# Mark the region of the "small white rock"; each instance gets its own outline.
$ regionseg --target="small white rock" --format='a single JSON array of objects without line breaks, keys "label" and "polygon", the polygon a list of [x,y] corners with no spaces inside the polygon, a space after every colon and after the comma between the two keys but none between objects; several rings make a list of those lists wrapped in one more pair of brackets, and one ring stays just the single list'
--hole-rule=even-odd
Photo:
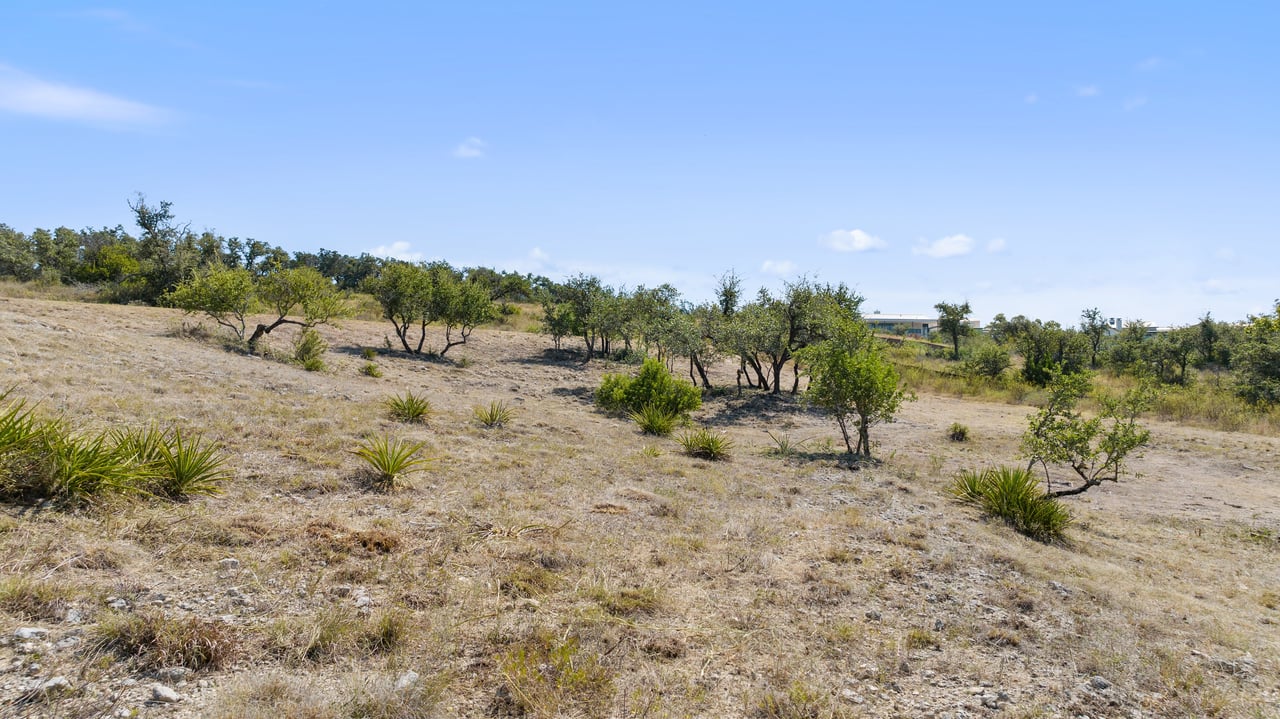
[{"label": "small white rock", "polygon": [[41,682],[37,689],[40,693],[49,694],[70,690],[71,688],[71,682],[64,676],[56,676]]},{"label": "small white rock", "polygon": [[151,696],[153,701],[164,703],[176,703],[180,701],[182,697],[172,688],[163,684],[157,683],[151,686]]},{"label": "small white rock", "polygon": [[238,559],[232,558],[225,558],[219,561],[219,568],[223,570],[238,570],[240,567],[240,563]]},{"label": "small white rock", "polygon": [[411,688],[416,685],[420,678],[419,674],[412,670],[408,670],[397,679],[395,686],[395,691],[404,691]]},{"label": "small white rock", "polygon": [[44,639],[49,633],[47,629],[35,627],[24,627],[15,630],[14,637],[21,640],[25,640]]}]

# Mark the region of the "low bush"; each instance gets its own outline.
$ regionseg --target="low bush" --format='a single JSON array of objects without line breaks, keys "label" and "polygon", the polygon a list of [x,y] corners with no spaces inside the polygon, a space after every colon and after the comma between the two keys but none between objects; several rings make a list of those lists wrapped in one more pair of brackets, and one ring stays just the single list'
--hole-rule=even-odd
[{"label": "low bush", "polygon": [[958,422],[951,424],[948,430],[948,437],[951,441],[958,442],[966,442],[969,438],[969,431],[968,427]]},{"label": "low bush", "polygon": [[308,371],[322,371],[325,367],[323,356],[328,348],[328,344],[314,328],[307,328],[296,337],[294,344],[294,360]]},{"label": "low bush", "polygon": [[637,376],[606,374],[596,392],[595,398],[598,405],[605,410],[615,412],[638,412],[647,407],[653,407],[677,416],[682,416],[701,407],[701,393],[694,385],[671,375],[663,363],[655,359],[645,359]]},{"label": "low bush", "polygon": [[978,505],[987,514],[1001,518],[1017,531],[1035,539],[1046,542],[1063,539],[1065,531],[1072,521],[1071,512],[1055,498],[1046,495],[1035,477],[1025,469],[1002,467],[982,471],[964,470],[955,477],[947,490],[962,501]]},{"label": "low bush", "polygon": [[360,370],[363,375],[374,378],[378,378],[382,377],[382,373],[378,365],[372,362],[367,362]]}]

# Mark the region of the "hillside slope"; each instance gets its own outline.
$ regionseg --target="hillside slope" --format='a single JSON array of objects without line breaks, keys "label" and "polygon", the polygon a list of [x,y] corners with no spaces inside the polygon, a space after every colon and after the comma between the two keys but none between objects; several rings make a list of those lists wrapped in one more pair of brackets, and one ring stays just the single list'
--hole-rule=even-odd
[{"label": "hillside slope", "polygon": [[[900,422],[872,430],[879,463],[848,468],[834,424],[785,398],[727,391],[711,396],[693,420],[726,433],[736,445],[727,463],[686,458],[674,440],[644,436],[625,419],[599,413],[589,401],[603,371],[630,371],[552,351],[546,337],[483,329],[441,361],[385,352],[376,359],[382,378],[361,375],[363,348],[384,349],[388,325],[355,321],[322,330],[331,345],[324,373],[233,352],[171,310],[0,298],[0,385],[87,430],[160,422],[200,432],[223,447],[235,476],[219,498],[117,502],[77,512],[0,504],[0,713],[7,716],[322,717],[359,716],[877,717],[1280,716],[1280,543],[1280,440],[1152,423],[1154,442],[1135,467],[1142,475],[1070,502],[1079,520],[1065,546],[1034,543],[950,500],[942,488],[958,469],[1013,462],[1028,408],[925,396],[905,407]],[[364,437],[383,434],[426,442],[435,464],[398,493],[372,490],[352,450]],[[426,425],[400,425],[386,416],[385,398],[409,390],[427,394],[436,410]],[[501,429],[478,427],[471,408],[496,401],[515,408],[514,421]],[[805,441],[795,457],[770,456],[771,433]],[[134,651],[119,651],[124,628],[156,628]],[[190,658],[201,637],[217,639],[220,663]],[[970,426],[972,441],[950,443],[945,428],[955,421]],[[177,693],[176,703],[152,698],[157,682]],[[713,378],[732,389],[733,365],[722,365]]]}]

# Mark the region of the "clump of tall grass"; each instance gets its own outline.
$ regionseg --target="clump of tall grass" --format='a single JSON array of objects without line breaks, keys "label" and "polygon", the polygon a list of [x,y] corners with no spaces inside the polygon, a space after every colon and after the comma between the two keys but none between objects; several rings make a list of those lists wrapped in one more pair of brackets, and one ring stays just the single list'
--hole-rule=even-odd
[{"label": "clump of tall grass", "polygon": [[487,428],[498,428],[506,426],[514,419],[515,410],[501,400],[492,402],[486,406],[473,406],[473,415],[480,424]]},{"label": "clump of tall grass", "polygon": [[641,429],[646,434],[665,436],[670,435],[679,420],[679,416],[659,405],[649,404],[636,411],[630,412],[629,416]]},{"label": "clump of tall grass", "polygon": [[1046,495],[1030,471],[1018,468],[1000,467],[981,471],[965,470],[959,473],[948,487],[948,491],[959,500],[979,506],[986,514],[1001,518],[1017,531],[1035,539],[1048,542],[1063,539],[1072,519],[1070,511],[1057,499]]}]

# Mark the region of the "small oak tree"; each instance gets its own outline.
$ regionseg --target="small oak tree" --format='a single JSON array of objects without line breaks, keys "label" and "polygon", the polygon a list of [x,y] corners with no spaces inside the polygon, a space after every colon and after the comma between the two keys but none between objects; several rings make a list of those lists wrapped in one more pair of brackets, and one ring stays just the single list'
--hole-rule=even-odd
[{"label": "small oak tree", "polygon": [[[904,401],[911,401],[915,397],[899,386],[899,374],[885,356],[882,344],[872,336],[866,325],[855,320],[840,322],[830,338],[800,350],[796,355],[807,369],[811,379],[805,394],[806,401],[827,411],[836,419],[849,454],[871,457],[870,427],[878,423],[892,421]],[[856,429],[858,437],[856,448],[851,441],[851,429]]]},{"label": "small oak tree", "polygon": [[330,280],[309,266],[289,269],[274,269],[256,281],[257,298],[277,318],[269,323],[259,323],[248,341],[248,349],[255,353],[262,338],[283,324],[293,324],[305,329],[328,323],[344,315],[346,307],[341,294]]},{"label": "small oak tree", "polygon": [[[1150,432],[1138,424],[1138,415],[1150,408],[1155,392],[1148,384],[1142,384],[1120,396],[1098,395],[1099,412],[1087,420],[1077,409],[1078,402],[1090,392],[1090,376],[1084,373],[1054,373],[1049,382],[1049,399],[1045,406],[1031,417],[1022,439],[1022,455],[1028,459],[1028,472],[1038,463],[1045,470],[1047,495],[1057,497],[1080,494],[1106,481],[1117,482],[1128,470],[1128,460],[1150,440]],[[1049,464],[1066,465],[1078,476],[1079,485],[1053,491],[1048,471]]]},{"label": "small oak tree", "polygon": [[245,340],[246,317],[253,309],[255,301],[254,276],[244,268],[211,267],[196,272],[163,297],[163,303],[182,310],[188,314],[202,314],[234,332],[239,341]]}]

